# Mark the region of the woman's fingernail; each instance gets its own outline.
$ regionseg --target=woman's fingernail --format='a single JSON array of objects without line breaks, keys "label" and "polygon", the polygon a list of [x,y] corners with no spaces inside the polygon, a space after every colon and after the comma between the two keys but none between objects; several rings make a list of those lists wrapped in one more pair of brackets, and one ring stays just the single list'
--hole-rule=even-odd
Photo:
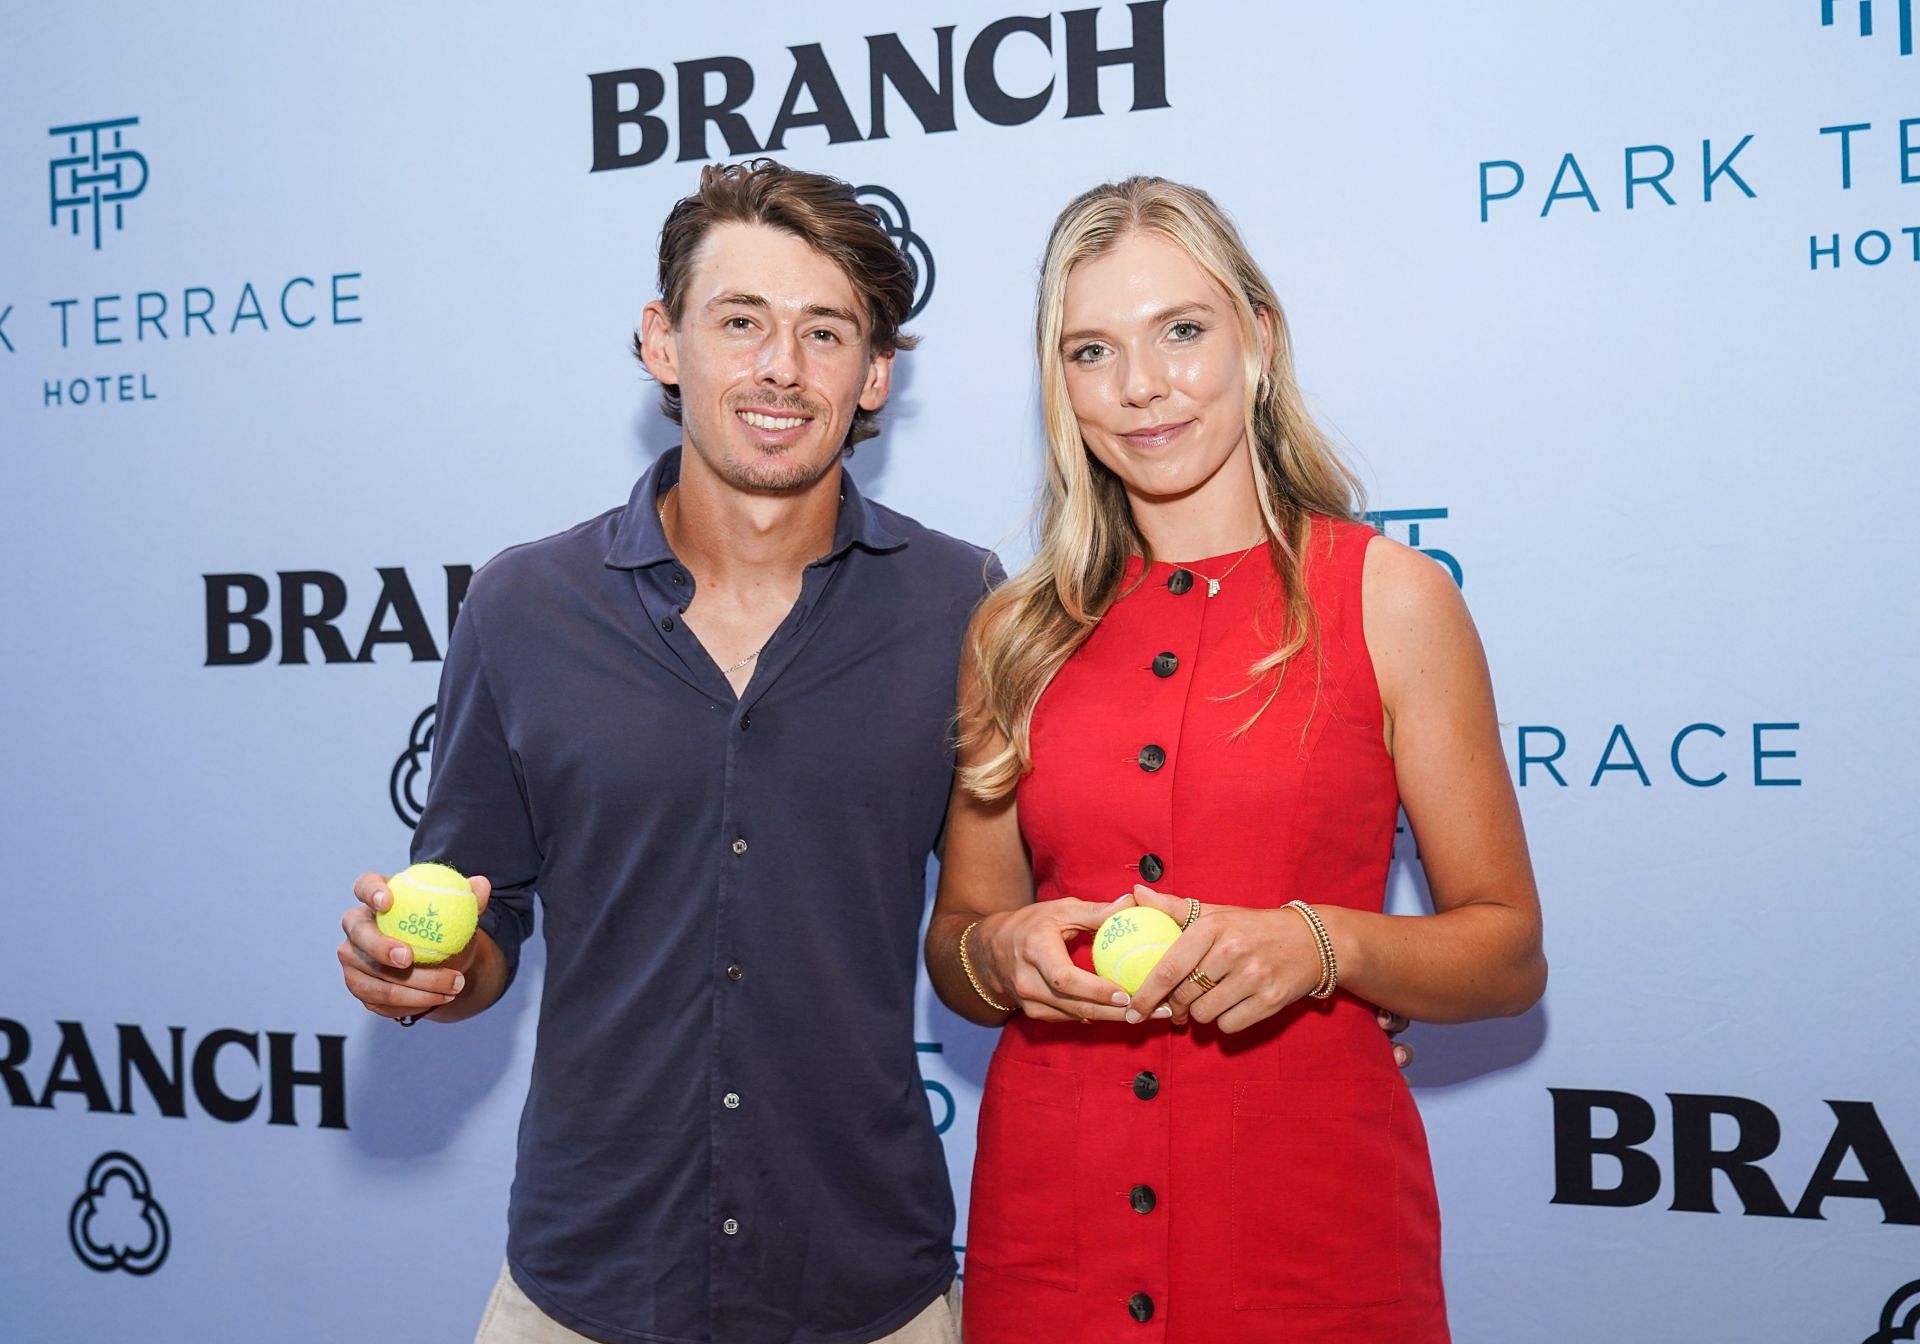
[{"label": "woman's fingernail", "polygon": [[1157,1019],[1169,1018],[1173,1015],[1173,1011],[1171,1007],[1164,1004],[1154,1010],[1152,1016]]},{"label": "woman's fingernail", "polygon": [[1123,991],[1116,991],[1111,997],[1111,1002],[1116,1006],[1120,1006],[1124,1007],[1130,1004],[1130,996]]},{"label": "woman's fingernail", "polygon": [[1139,1013],[1129,1008],[1125,1014],[1125,1021],[1137,1024],[1143,1020]]}]

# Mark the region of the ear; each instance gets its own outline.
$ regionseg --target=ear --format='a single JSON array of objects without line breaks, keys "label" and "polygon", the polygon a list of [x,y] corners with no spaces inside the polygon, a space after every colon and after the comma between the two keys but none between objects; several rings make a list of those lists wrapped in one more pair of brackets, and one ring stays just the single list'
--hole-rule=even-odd
[{"label": "ear", "polygon": [[893,353],[876,353],[871,355],[866,379],[858,403],[860,408],[871,412],[881,410],[889,397],[894,357]]},{"label": "ear", "polygon": [[672,321],[663,303],[658,299],[648,302],[642,314],[640,347],[642,360],[650,375],[659,383],[678,386],[676,340]]},{"label": "ear", "polygon": [[1271,363],[1273,352],[1274,332],[1272,311],[1263,306],[1255,306],[1254,311],[1262,352],[1262,364],[1263,368]]}]

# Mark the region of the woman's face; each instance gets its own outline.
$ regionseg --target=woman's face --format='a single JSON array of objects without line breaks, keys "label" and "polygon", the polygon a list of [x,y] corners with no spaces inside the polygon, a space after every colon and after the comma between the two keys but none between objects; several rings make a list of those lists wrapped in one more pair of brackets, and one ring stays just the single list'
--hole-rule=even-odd
[{"label": "woman's face", "polygon": [[1104,254],[1076,265],[1066,280],[1061,351],[1068,394],[1084,440],[1099,461],[1115,473],[1138,503],[1188,497],[1222,476],[1222,468],[1244,454],[1245,351],[1232,299],[1180,246],[1155,233],[1134,232]]}]

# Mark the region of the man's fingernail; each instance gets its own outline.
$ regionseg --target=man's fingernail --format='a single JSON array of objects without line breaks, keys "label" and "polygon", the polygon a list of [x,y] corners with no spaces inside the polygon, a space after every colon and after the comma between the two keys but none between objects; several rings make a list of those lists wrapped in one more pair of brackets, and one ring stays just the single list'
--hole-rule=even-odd
[{"label": "man's fingernail", "polygon": [[1111,1002],[1116,1006],[1126,1007],[1130,1002],[1130,996],[1123,991],[1116,991],[1111,997]]},{"label": "man's fingernail", "polygon": [[1143,1020],[1139,1013],[1129,1008],[1125,1014],[1125,1021],[1137,1024]]},{"label": "man's fingernail", "polygon": [[409,964],[410,956],[408,949],[401,947],[395,947],[390,954],[390,958],[394,966],[404,968]]},{"label": "man's fingernail", "polygon": [[1169,1018],[1173,1016],[1173,1011],[1171,1007],[1164,1004],[1155,1009],[1152,1015],[1155,1018]]},{"label": "man's fingernail", "polygon": [[457,994],[464,989],[465,980],[463,975],[456,974],[453,984],[453,993]]}]

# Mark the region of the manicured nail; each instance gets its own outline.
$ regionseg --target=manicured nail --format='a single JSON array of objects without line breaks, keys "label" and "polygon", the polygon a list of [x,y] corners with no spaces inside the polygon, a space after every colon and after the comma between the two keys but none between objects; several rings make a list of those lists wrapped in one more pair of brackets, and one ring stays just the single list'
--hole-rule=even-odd
[{"label": "manicured nail", "polygon": [[1136,1024],[1144,1020],[1139,1013],[1129,1008],[1125,1014],[1125,1021]]},{"label": "manicured nail", "polygon": [[1172,1018],[1173,1012],[1171,1007],[1163,1004],[1152,1012],[1152,1017],[1159,1019]]},{"label": "manicured nail", "polygon": [[1126,1007],[1130,1002],[1130,996],[1123,991],[1116,991],[1111,997],[1111,1002],[1116,1006]]}]

